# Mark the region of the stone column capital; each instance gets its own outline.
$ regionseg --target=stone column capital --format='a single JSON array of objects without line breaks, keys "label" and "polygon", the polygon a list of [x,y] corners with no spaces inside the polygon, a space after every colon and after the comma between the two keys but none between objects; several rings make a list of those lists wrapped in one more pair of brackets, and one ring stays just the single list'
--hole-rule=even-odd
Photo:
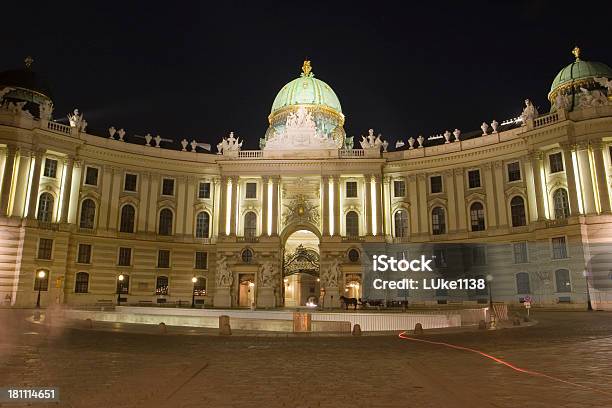
[{"label": "stone column capital", "polygon": [[591,147],[594,151],[599,151],[603,150],[603,144],[602,140],[590,140],[589,143]]},{"label": "stone column capital", "polygon": [[543,152],[538,150],[534,150],[529,152],[528,155],[531,160],[543,160]]}]

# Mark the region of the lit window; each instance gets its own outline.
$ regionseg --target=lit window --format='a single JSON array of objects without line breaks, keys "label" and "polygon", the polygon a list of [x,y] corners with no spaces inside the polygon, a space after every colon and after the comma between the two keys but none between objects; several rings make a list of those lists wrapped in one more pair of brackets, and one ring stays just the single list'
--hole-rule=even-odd
[{"label": "lit window", "polygon": [[195,297],[196,296],[205,296],[206,294],[206,279],[203,277],[197,277],[197,279],[195,283],[193,288]]},{"label": "lit window", "polygon": [[561,219],[569,217],[570,213],[569,203],[567,191],[563,188],[558,188],[553,194],[554,211],[555,215],[555,219]]},{"label": "lit window", "polygon": [[158,276],[156,280],[156,295],[168,295],[168,286],[169,281],[167,276]]}]

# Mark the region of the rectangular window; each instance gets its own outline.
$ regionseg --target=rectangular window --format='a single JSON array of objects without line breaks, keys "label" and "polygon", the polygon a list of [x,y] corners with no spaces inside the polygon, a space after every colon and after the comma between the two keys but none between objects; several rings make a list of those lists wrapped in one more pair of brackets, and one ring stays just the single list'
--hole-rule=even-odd
[{"label": "rectangular window", "polygon": [[170,251],[168,250],[159,250],[158,253],[158,258],[157,267],[160,268],[169,268],[170,266]]},{"label": "rectangular window", "polygon": [[430,179],[430,184],[431,192],[432,194],[437,193],[441,193],[442,191],[442,176],[432,176]]},{"label": "rectangular window", "polygon": [[253,199],[257,198],[257,183],[251,182],[247,182],[246,185],[246,198],[249,199]]},{"label": "rectangular window", "polygon": [[198,198],[203,199],[209,199],[211,194],[211,183],[209,182],[200,182],[199,185],[198,194]]},{"label": "rectangular window", "polygon": [[78,246],[77,263],[86,264],[90,264],[91,262],[91,256],[92,248],[91,244],[79,244]]},{"label": "rectangular window", "polygon": [[468,185],[470,189],[475,188],[480,188],[481,186],[480,174],[480,170],[471,170],[469,171],[468,172]]},{"label": "rectangular window", "polygon": [[37,258],[39,259],[50,260],[52,259],[52,255],[53,239],[41,238],[39,240],[38,254]]},{"label": "rectangular window", "polygon": [[345,185],[346,191],[346,198],[356,198],[358,197],[357,188],[357,182],[355,181],[347,181]]},{"label": "rectangular window", "polygon": [[528,261],[528,249],[527,242],[517,242],[513,244],[514,263],[517,264],[527,263]]},{"label": "rectangular window", "polygon": [[564,259],[568,258],[566,242],[566,238],[564,236],[560,237],[552,237],[552,259]]},{"label": "rectangular window", "polygon": [[508,181],[510,182],[522,180],[521,179],[520,162],[512,162],[514,163],[510,163],[507,165],[508,177]]},{"label": "rectangular window", "polygon": [[56,178],[57,172],[57,160],[46,158],[45,161],[43,174],[45,177]]},{"label": "rectangular window", "polygon": [[472,264],[475,266],[482,266],[486,265],[486,247],[484,246],[476,246],[472,248]]},{"label": "rectangular window", "polygon": [[196,251],[195,256],[195,269],[207,269],[207,252],[201,251]]},{"label": "rectangular window", "polygon": [[549,156],[550,172],[553,173],[560,172],[564,170],[562,155],[561,153],[550,154]]},{"label": "rectangular window", "polygon": [[405,181],[403,180],[395,180],[394,183],[394,196],[397,197],[405,197],[406,193],[406,188]]},{"label": "rectangular window", "polygon": [[120,247],[119,252],[118,265],[121,266],[130,266],[131,262],[132,248],[122,247]]},{"label": "rectangular window", "polygon": [[137,191],[137,182],[138,176],[135,174],[126,173],[125,175],[124,186],[124,191],[135,192]]},{"label": "rectangular window", "polygon": [[174,194],[174,179],[164,178],[162,182],[162,195],[169,196],[173,196]]},{"label": "rectangular window", "polygon": [[99,171],[98,168],[92,167],[88,167],[86,168],[85,177],[85,184],[93,186],[97,186],[98,184],[98,175]]},{"label": "rectangular window", "polygon": [[168,286],[169,281],[167,276],[158,276],[156,280],[156,295],[168,295]]}]

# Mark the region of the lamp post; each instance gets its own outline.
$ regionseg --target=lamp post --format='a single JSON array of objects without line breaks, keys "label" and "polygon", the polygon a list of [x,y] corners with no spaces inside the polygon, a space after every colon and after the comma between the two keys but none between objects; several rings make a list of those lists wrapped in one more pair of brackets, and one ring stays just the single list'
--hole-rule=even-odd
[{"label": "lamp post", "polygon": [[196,284],[198,279],[194,276],[191,280],[193,284],[192,295],[192,299],[191,308],[195,308],[195,298]]},{"label": "lamp post", "polygon": [[489,301],[490,319],[490,323],[491,327],[495,327],[495,321],[493,304],[492,291],[492,286],[493,276],[489,274],[486,277],[489,295]]},{"label": "lamp post", "polygon": [[38,293],[37,297],[36,308],[40,308],[40,299],[41,293],[42,281],[45,277],[46,276],[46,272],[42,270],[40,271],[39,271],[37,275],[38,277]]},{"label": "lamp post", "polygon": [[124,275],[122,274],[120,274],[117,279],[118,279],[117,290],[117,306],[121,306],[120,305],[121,298],[120,297],[122,288],[121,283],[124,279]]}]

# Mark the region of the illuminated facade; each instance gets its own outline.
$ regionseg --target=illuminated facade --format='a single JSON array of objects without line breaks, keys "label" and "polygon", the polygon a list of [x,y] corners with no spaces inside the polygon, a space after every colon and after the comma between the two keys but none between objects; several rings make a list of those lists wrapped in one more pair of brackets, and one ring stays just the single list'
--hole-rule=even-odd
[{"label": "illuminated facade", "polygon": [[[447,131],[438,136],[412,138],[390,150],[387,142],[372,132],[357,144],[344,133],[344,117],[338,97],[326,83],[315,78],[307,61],[300,76],[281,88],[269,117],[270,127],[260,142],[260,150],[242,150],[240,140],[231,134],[218,144],[219,155],[197,150],[200,145],[183,140],[181,150],[164,148],[165,140],[147,135],[142,140],[112,126],[106,136],[88,134],[84,116],[75,111],[66,125],[51,120],[52,102],[47,89],[29,68],[0,73],[0,303],[4,306],[34,306],[40,288],[42,304],[102,305],[120,300],[129,304],[190,303],[219,307],[290,307],[322,302],[337,307],[340,296],[361,297],[363,247],[370,244],[441,243],[479,243],[496,244],[483,258],[483,266],[496,258],[503,265],[485,273],[491,274],[494,300],[516,304],[529,295],[537,305],[584,308],[589,295],[595,309],[612,308],[612,262],[606,258],[612,241],[612,222],[610,190],[612,135],[611,69],[607,65],[580,60],[578,52],[575,61],[559,73],[550,91],[551,113],[540,115],[528,101],[520,119],[483,125],[478,132]],[[438,293],[433,297],[411,292],[407,299],[413,304],[474,303],[486,299]],[[46,277],[36,278],[42,269]]]}]

